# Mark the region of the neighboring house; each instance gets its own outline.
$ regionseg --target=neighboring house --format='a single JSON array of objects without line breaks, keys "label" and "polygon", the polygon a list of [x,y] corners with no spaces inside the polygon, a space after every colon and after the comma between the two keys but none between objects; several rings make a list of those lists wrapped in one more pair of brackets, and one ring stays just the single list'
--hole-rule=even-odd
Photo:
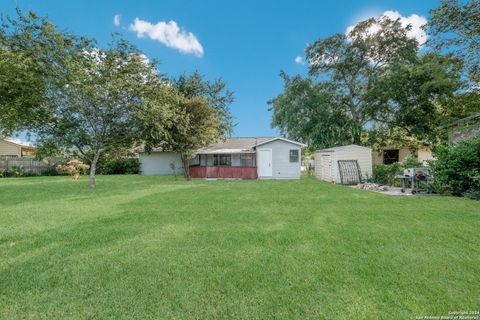
[{"label": "neighboring house", "polygon": [[[195,158],[190,161],[190,174],[192,178],[225,178],[248,179],[300,179],[301,163],[301,148],[307,145],[281,137],[261,138],[228,138],[219,142],[198,150]],[[183,168],[179,154],[160,149],[155,149],[149,154],[144,152],[143,148],[138,148],[141,173],[145,175],[166,175],[173,174],[172,163],[177,174],[183,173]]]},{"label": "neighboring house", "polygon": [[480,136],[480,112],[473,115],[456,121],[452,123],[445,126],[448,131],[448,139],[450,144],[456,144],[462,141],[472,139]]},{"label": "neighboring house", "polygon": [[425,166],[428,161],[434,159],[432,153],[431,148],[427,146],[422,147],[413,149],[409,147],[404,147],[398,148],[392,147],[388,147],[380,151],[372,151],[372,161],[373,165],[384,164],[390,164],[398,162],[402,162],[408,156],[412,156],[416,157],[418,161],[424,163]]},{"label": "neighboring house", "polygon": [[32,157],[35,153],[36,148],[31,145],[27,143],[10,139],[0,139],[0,157],[8,157],[17,158],[28,157]]}]

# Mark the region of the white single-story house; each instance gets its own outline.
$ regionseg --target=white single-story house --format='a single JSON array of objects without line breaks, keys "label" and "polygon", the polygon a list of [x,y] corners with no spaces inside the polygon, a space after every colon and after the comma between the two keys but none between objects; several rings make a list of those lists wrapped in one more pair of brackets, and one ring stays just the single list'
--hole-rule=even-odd
[{"label": "white single-story house", "polygon": [[349,184],[359,182],[372,176],[372,149],[357,145],[348,145],[318,150],[315,153],[315,173],[317,178],[325,181],[337,183]]},{"label": "white single-story house", "polygon": [[12,139],[9,139],[0,139],[0,157],[19,158],[26,157],[30,157],[34,155],[36,148],[29,144],[28,143]]},{"label": "white single-story house", "polygon": [[[301,167],[301,149],[307,145],[281,137],[262,137],[260,138],[228,138],[219,142],[198,150],[195,158],[190,161],[190,177],[195,178],[223,178],[246,179],[300,179]],[[146,175],[172,175],[174,168],[177,174],[183,174],[183,166],[179,154],[157,148],[150,153],[145,152],[142,148],[138,148],[141,174]]]}]

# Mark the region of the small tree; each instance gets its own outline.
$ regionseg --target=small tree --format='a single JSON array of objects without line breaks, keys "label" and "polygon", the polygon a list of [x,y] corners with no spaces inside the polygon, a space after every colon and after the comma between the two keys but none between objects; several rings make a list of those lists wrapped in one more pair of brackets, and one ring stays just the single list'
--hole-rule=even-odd
[{"label": "small tree", "polygon": [[65,164],[61,164],[56,166],[57,171],[61,173],[68,174],[72,179],[73,180],[77,180],[79,179],[81,174],[85,172],[89,169],[89,165],[83,163],[82,161],[78,160],[71,160]]},{"label": "small tree", "polygon": [[177,111],[179,115],[175,124],[171,129],[169,134],[170,138],[167,142],[168,149],[180,154],[186,178],[190,180],[189,164],[190,160],[194,158],[198,149],[206,146],[222,138],[221,125],[214,108],[210,107],[206,101],[198,98],[181,98],[179,102]]}]

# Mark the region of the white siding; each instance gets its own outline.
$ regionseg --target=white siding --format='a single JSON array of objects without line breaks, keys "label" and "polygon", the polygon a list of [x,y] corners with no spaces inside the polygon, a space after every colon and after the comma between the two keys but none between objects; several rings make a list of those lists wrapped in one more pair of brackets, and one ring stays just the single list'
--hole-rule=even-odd
[{"label": "white siding", "polygon": [[12,143],[7,142],[2,140],[0,140],[0,156],[14,156],[21,157],[21,147],[16,145]]},{"label": "white siding", "polygon": [[[316,177],[319,179],[331,182],[341,183],[341,179],[338,170],[338,160],[357,160],[361,170],[362,178],[365,179],[372,177],[372,153],[371,149],[355,145],[352,145],[341,148],[334,148],[330,151],[324,151],[320,150],[315,153],[315,167]],[[331,169],[327,170],[325,161],[322,161],[326,155],[330,155],[331,163]]]},{"label": "white siding", "polygon": [[334,182],[334,174],[333,170],[334,164],[334,152],[322,152],[324,153],[317,152],[315,155],[315,173],[317,178],[326,181],[330,182]]},{"label": "white siding", "polygon": [[362,178],[365,179],[372,177],[372,154],[371,149],[364,148],[355,146],[352,146],[347,148],[339,150],[335,152],[335,162],[334,164],[335,180],[337,183],[341,183],[340,175],[338,172],[338,167],[337,160],[357,160],[361,170]]},{"label": "white siding", "polygon": [[[257,149],[272,149],[272,179],[299,179],[301,171],[301,146],[281,140],[274,140],[274,141],[260,145]],[[290,150],[299,150],[299,157],[298,162],[290,162]]]},{"label": "white siding", "polygon": [[151,154],[145,153],[140,153],[139,157],[141,174],[144,175],[173,175],[173,172],[169,165],[174,161],[176,168],[177,174],[183,174],[183,164],[182,166],[180,155],[176,153],[170,152],[152,152]]}]

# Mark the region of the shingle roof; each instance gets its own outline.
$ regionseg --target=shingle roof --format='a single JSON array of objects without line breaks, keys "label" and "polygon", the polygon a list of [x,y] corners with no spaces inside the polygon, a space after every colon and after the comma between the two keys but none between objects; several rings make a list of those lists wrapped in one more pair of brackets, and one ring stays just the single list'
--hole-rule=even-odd
[{"label": "shingle roof", "polygon": [[246,152],[253,151],[253,147],[258,143],[264,142],[272,139],[272,137],[257,137],[259,138],[251,137],[240,137],[238,138],[227,138],[209,146],[198,150],[198,153],[220,153],[218,152],[231,153],[244,151]]},{"label": "shingle roof", "polygon": [[[211,145],[207,147],[197,150],[197,153],[202,154],[239,153],[247,153],[254,152],[254,147],[261,144],[281,138],[278,137],[236,137],[234,138],[227,138]],[[142,145],[135,148],[134,149],[135,152],[141,153],[145,152],[144,145]],[[153,148],[152,152],[156,152],[169,151],[164,149],[161,147],[156,147],[158,148]],[[303,144],[283,138],[280,139],[289,142],[297,144],[304,146]]]}]

